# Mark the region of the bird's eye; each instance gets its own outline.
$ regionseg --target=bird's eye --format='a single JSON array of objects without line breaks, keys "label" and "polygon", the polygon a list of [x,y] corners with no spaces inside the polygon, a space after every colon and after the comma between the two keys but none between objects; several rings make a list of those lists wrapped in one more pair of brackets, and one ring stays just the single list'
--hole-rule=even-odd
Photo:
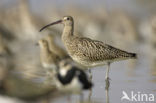
[{"label": "bird's eye", "polygon": [[66,19],[69,20],[69,18]]}]

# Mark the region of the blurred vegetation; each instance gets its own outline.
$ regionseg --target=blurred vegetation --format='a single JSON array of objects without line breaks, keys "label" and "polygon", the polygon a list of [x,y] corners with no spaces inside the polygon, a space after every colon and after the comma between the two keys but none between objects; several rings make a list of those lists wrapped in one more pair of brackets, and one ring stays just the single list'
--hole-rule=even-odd
[{"label": "blurred vegetation", "polygon": [[[47,11],[45,11],[44,15],[38,15],[32,12],[28,0],[20,0],[15,4],[6,8],[4,6],[0,7],[0,94],[6,95],[28,100],[33,100],[41,97],[46,98],[46,96],[50,94],[57,94],[56,88],[49,83],[49,85],[46,85],[42,82],[45,77],[45,72],[40,63],[39,52],[39,48],[34,45],[44,34],[53,34],[57,36],[57,43],[63,47],[60,38],[62,32],[62,28],[58,27],[49,28],[45,32],[39,33],[39,29],[53,20],[57,20],[66,14],[69,14],[74,17],[75,21],[75,34],[81,35],[95,39],[100,40],[117,47],[122,49],[140,53],[139,55],[148,55],[152,70],[151,73],[152,75],[156,75],[156,20],[156,14],[153,14],[153,9],[151,10],[151,14],[148,18],[144,18],[140,20],[137,19],[136,16],[130,14],[119,9],[113,9],[108,12],[105,8],[98,8],[93,12],[74,6],[70,5],[65,9],[57,9],[56,7],[52,7]],[[136,4],[141,5],[145,5],[146,0],[137,0]],[[137,61],[130,61],[129,65],[134,67],[137,63]],[[146,51],[141,51],[139,47],[142,44]],[[33,81],[35,80],[39,80],[39,83]],[[55,97],[54,95],[51,97]]]}]

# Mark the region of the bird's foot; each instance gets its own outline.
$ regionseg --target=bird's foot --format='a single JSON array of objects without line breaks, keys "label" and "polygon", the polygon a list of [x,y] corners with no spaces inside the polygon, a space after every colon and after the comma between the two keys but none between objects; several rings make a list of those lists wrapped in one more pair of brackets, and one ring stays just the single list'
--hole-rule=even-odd
[{"label": "bird's foot", "polygon": [[88,97],[88,101],[91,101],[92,93],[92,88],[90,88]]},{"label": "bird's foot", "polygon": [[108,90],[110,85],[110,80],[109,82],[110,78],[108,77],[105,79],[106,85],[105,89]]}]

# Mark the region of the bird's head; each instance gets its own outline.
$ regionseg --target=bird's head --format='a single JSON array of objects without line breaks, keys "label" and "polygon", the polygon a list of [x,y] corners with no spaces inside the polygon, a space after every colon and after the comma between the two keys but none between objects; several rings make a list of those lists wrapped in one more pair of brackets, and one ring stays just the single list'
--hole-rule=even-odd
[{"label": "bird's head", "polygon": [[72,26],[73,24],[73,18],[70,16],[64,16],[62,20],[62,23],[66,26]]},{"label": "bird's head", "polygon": [[71,16],[64,16],[63,18],[57,21],[51,23],[47,25],[40,29],[40,32],[46,28],[52,25],[59,24],[61,23],[65,25],[66,26],[73,26],[73,22],[74,24],[73,19]]}]

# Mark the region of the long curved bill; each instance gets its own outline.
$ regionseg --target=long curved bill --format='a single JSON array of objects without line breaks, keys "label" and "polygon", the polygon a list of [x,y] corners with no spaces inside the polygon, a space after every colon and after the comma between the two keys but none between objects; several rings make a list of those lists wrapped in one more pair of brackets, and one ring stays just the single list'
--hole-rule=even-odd
[{"label": "long curved bill", "polygon": [[62,22],[62,20],[58,20],[58,21],[51,23],[45,26],[40,29],[40,32],[46,28],[52,25],[54,25]]}]

